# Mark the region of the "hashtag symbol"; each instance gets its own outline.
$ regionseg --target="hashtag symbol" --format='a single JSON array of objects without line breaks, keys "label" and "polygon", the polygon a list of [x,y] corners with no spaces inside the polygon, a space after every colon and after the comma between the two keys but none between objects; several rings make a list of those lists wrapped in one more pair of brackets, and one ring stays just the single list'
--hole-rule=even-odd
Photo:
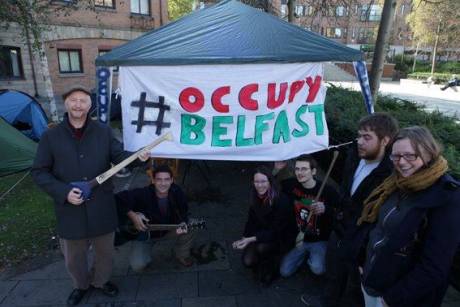
[{"label": "hashtag symbol", "polygon": [[[131,121],[131,125],[136,125],[136,132],[141,133],[143,126],[156,126],[156,135],[160,135],[163,128],[169,128],[172,124],[164,121],[164,114],[166,110],[170,112],[170,107],[164,103],[164,97],[159,95],[159,102],[149,101],[146,100],[146,93],[142,92],[140,96],[140,100],[131,102],[131,107],[139,107],[138,119]],[[145,120],[144,116],[146,108],[158,108],[158,118],[154,121]]]}]

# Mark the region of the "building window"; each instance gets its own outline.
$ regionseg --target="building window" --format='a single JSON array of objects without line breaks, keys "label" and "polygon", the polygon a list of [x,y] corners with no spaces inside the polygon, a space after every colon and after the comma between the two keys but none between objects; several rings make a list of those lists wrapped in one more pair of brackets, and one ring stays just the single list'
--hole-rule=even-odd
[{"label": "building window", "polygon": [[95,6],[98,7],[111,8],[115,8],[115,1],[113,0],[95,0]]},{"label": "building window", "polygon": [[150,4],[149,0],[131,0],[131,13],[145,15],[150,15]]},{"label": "building window", "polygon": [[299,16],[304,16],[304,6],[302,5],[296,5],[295,10],[296,15]]},{"label": "building window", "polygon": [[343,37],[345,32],[344,29],[340,28],[336,28],[332,27],[333,28],[327,28],[326,32],[326,36],[330,38],[341,38]]},{"label": "building window", "polygon": [[287,6],[286,4],[282,4],[281,7],[281,17],[285,17],[287,14]]},{"label": "building window", "polygon": [[358,40],[362,41],[366,41],[371,39],[372,38],[374,34],[373,34],[374,29],[370,28],[359,28],[358,36]]},{"label": "building window", "polygon": [[[112,50],[105,49],[103,50],[99,50],[98,52],[98,56],[101,56],[111,51]],[[115,66],[113,69],[113,72],[119,72],[119,66]]]},{"label": "building window", "polygon": [[4,46],[0,46],[0,79],[4,80],[11,79],[19,79],[23,78],[23,71],[21,57],[20,48],[14,47]]},{"label": "building window", "polygon": [[340,5],[341,6],[337,6],[335,12],[336,16],[340,17],[347,16],[348,14],[347,8],[346,6]]},{"label": "building window", "polygon": [[58,49],[59,72],[62,73],[81,73],[83,72],[82,65],[82,61],[81,50],[75,49]]},{"label": "building window", "polygon": [[360,9],[360,13],[359,15],[360,21],[380,21],[382,12],[382,7],[379,5],[372,5],[370,6],[366,5],[362,5]]},{"label": "building window", "polygon": [[314,8],[312,6],[306,5],[304,7],[304,16],[312,16],[313,14],[313,12]]},{"label": "building window", "polygon": [[379,5],[371,5],[370,11],[369,14],[369,21],[380,21],[382,12],[382,7]]}]

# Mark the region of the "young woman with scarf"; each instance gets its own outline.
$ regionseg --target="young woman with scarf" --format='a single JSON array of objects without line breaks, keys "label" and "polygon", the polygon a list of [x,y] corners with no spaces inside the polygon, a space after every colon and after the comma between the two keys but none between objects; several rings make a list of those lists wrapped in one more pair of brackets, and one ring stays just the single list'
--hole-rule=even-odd
[{"label": "young woman with scarf", "polygon": [[363,292],[367,307],[376,306],[403,307],[433,307],[440,306],[448,286],[448,275],[456,249],[460,242],[460,183],[448,174],[448,163],[440,153],[440,147],[431,134],[426,128],[415,126],[400,130],[394,141],[390,158],[393,162],[395,169],[394,173],[372,192],[364,203],[363,211],[358,223],[371,223],[378,221],[375,227],[370,233],[365,264],[363,270],[362,278]]},{"label": "young woman with scarf", "polygon": [[263,284],[268,285],[277,275],[279,268],[280,255],[288,249],[283,242],[286,234],[290,232],[287,228],[292,224],[288,220],[293,218],[289,205],[288,198],[279,192],[275,184],[274,179],[270,171],[264,167],[260,167],[255,170],[253,177],[253,182],[251,194],[251,205],[249,209],[248,218],[245,227],[243,237],[232,244],[233,248],[243,250],[242,261],[245,266],[253,269],[256,277]]}]

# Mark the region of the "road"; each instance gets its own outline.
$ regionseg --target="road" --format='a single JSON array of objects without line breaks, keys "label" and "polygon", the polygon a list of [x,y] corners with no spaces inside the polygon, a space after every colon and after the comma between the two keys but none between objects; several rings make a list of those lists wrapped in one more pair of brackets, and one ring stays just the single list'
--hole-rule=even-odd
[{"label": "road", "polygon": [[[380,91],[382,94],[416,102],[416,103],[424,105],[426,110],[431,111],[438,110],[446,115],[453,116],[460,120],[460,88],[455,89],[451,88],[444,91],[440,91],[441,85],[433,85],[429,86],[420,84],[418,85],[406,84],[402,85],[397,81],[387,81],[380,84]],[[360,90],[359,83],[357,82],[331,82],[334,84],[347,88],[351,88],[355,90]]]}]

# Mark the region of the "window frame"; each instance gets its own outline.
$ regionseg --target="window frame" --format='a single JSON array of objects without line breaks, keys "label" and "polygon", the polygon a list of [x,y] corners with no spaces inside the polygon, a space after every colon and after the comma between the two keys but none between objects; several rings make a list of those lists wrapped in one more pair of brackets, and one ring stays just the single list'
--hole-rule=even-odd
[{"label": "window frame", "polygon": [[[0,45],[1,52],[2,54],[4,49],[5,49],[9,52],[8,53],[4,53],[9,56],[9,63],[7,63],[11,66],[9,68],[12,74],[11,75],[7,75],[7,73],[5,77],[0,76],[0,80],[23,80],[25,79],[24,70],[21,52],[21,48],[16,46],[2,45]],[[11,51],[14,50],[17,52],[17,62],[19,75],[15,76],[13,75],[14,71],[13,66],[11,59]]]},{"label": "window frame", "polygon": [[[82,53],[82,49],[68,48],[59,48],[57,49],[58,61],[59,73],[62,74],[79,74],[84,73],[83,60]],[[72,70],[70,58],[70,52],[77,52],[78,54],[80,70],[76,71]],[[67,54],[69,61],[69,65],[70,71],[62,71],[61,68],[61,60],[60,55],[59,57],[60,52],[67,52]]]},{"label": "window frame", "polygon": [[[116,9],[116,0],[95,0],[95,7],[97,8],[112,9]],[[98,6],[97,1],[102,1],[104,2],[104,5],[99,5]],[[107,2],[110,1],[111,1],[112,5],[111,6],[105,5],[106,1]]]},{"label": "window frame", "polygon": [[[146,14],[142,13],[141,10],[141,2],[144,0],[130,0],[130,13],[131,15],[142,16],[151,16],[151,4],[150,0],[146,0],[148,5],[147,12]],[[139,12],[133,12],[132,7],[132,2],[134,1],[138,2],[139,6]]]}]

